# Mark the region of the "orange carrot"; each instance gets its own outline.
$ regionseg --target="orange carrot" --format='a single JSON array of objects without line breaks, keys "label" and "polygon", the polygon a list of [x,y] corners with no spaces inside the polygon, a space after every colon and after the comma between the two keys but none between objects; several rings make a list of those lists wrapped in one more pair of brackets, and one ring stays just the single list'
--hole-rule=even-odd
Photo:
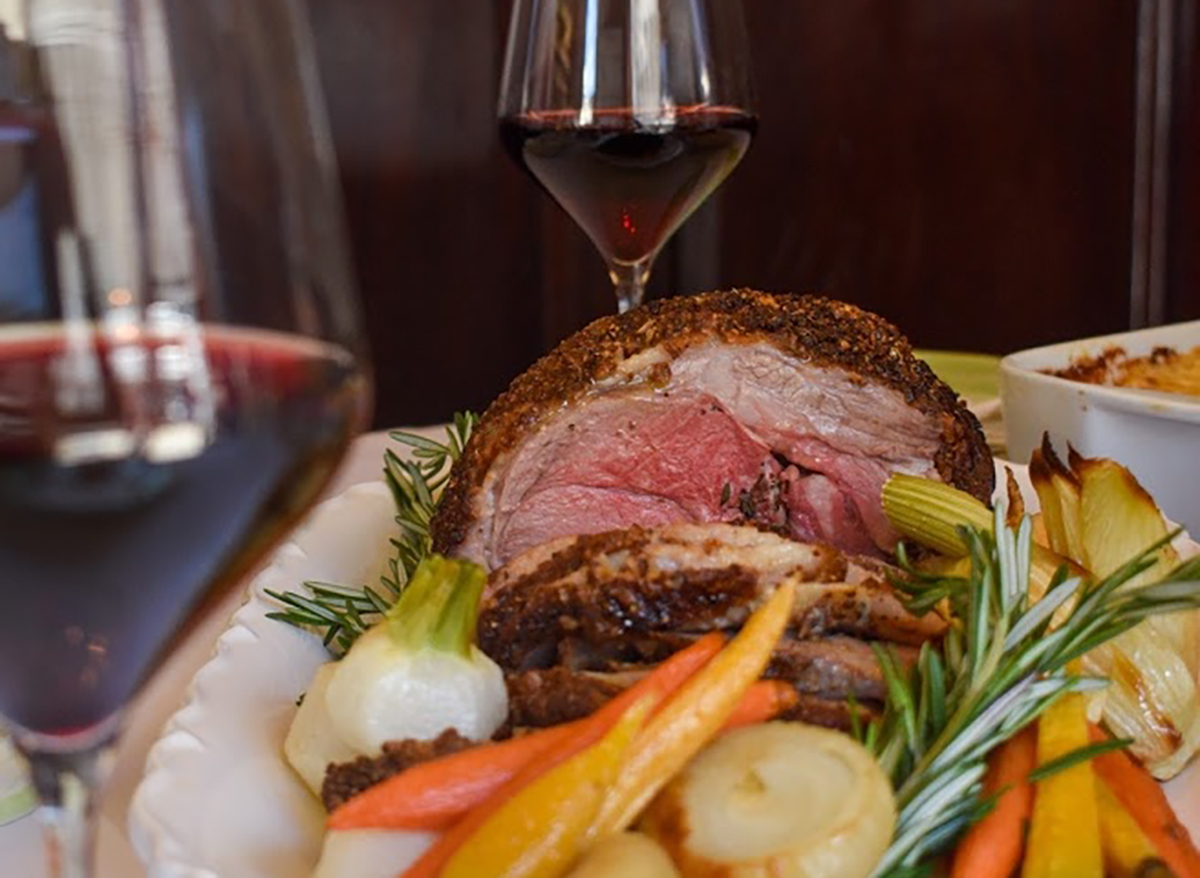
[{"label": "orange carrot", "polygon": [[434,878],[459,847],[468,839],[517,791],[546,772],[600,741],[625,713],[646,698],[657,698],[659,703],[682,685],[706,664],[724,646],[724,637],[714,633],[703,637],[664,661],[645,677],[610,701],[594,714],[580,721],[573,733],[545,751],[537,759],[526,765],[482,802],[469,810],[446,830],[404,874],[402,878]]},{"label": "orange carrot", "polygon": [[780,680],[759,680],[751,685],[725,722],[723,729],[730,729],[765,722],[791,709],[799,701],[799,696],[795,688],[790,684]]},{"label": "orange carrot", "polygon": [[550,727],[519,737],[496,743],[487,743],[415,765],[357,794],[332,812],[327,821],[328,829],[400,828],[439,831],[445,828],[469,808],[485,799],[522,769],[547,751],[579,732],[581,720]]},{"label": "orange carrot", "polygon": [[[361,792],[334,810],[326,821],[329,829],[397,828],[434,831],[444,830],[466,811],[482,802],[526,766],[580,730],[589,720],[585,719],[554,726],[501,742],[484,744],[416,765]],[[792,707],[798,697],[793,687],[781,681],[759,681],[750,688],[726,724],[730,728],[766,721]],[[697,654],[691,654],[686,663],[674,664],[673,671],[690,665]]]},{"label": "orange carrot", "polygon": [[[1126,752],[1118,750],[1098,755],[1093,760],[1096,773],[1131,815],[1154,846],[1161,858],[1177,878],[1200,878],[1200,853],[1194,845],[1186,828],[1180,823],[1158,782]],[[1109,740],[1109,735],[1101,729],[1092,725],[1090,732],[1092,740],[1098,742]]]},{"label": "orange carrot", "polygon": [[950,878],[1004,878],[1014,873],[1020,864],[1026,828],[1031,816],[1033,800],[1033,787],[1027,776],[1035,768],[1037,759],[1037,740],[1035,727],[1029,726],[999,746],[991,755],[982,793],[986,796],[1000,795],[993,810],[980,821],[970,828],[954,852]]}]

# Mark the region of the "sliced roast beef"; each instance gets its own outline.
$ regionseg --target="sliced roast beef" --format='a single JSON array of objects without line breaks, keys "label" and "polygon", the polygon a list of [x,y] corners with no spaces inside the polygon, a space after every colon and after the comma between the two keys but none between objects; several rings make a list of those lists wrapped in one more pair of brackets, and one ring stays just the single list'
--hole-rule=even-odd
[{"label": "sliced roast beef", "polygon": [[[849,725],[851,703],[857,703],[872,717],[882,706],[886,688],[870,645],[852,638],[801,640],[786,636],[780,643],[764,676],[784,680],[796,687],[797,701],[784,718],[844,729]],[[650,665],[609,672],[580,670],[561,667],[514,672],[506,675],[510,704],[510,722],[516,728],[543,727],[587,717],[650,670]],[[916,651],[902,646],[896,650],[897,659],[905,665],[915,660]]]},{"label": "sliced roast beef", "polygon": [[436,549],[496,568],[530,548],[557,537],[600,532],[635,524],[650,527],[678,521],[745,523],[771,528],[800,541],[823,541],[854,553],[890,554],[897,540],[878,502],[883,483],[895,471],[940,478],[986,500],[994,481],[990,455],[977,421],[889,323],[849,305],[818,298],[738,290],[661,300],[590,324],[520,376],[487,410],[455,469],[432,526]]},{"label": "sliced roast beef", "polygon": [[889,577],[902,575],[882,561],[851,556],[827,545],[803,543],[749,526],[683,523],[653,528],[639,527],[554,540],[527,551],[491,574],[480,605],[478,645],[505,669],[510,699],[510,717],[516,726],[557,723],[588,714],[661,661],[709,631],[735,632],[776,588],[792,588],[796,595],[791,623],[773,653],[765,675],[791,682],[801,698],[791,717],[842,727],[849,719],[850,697],[871,710],[881,705],[886,690],[874,651],[876,644],[889,648],[903,665],[915,660],[919,645],[944,633],[946,624],[936,612],[915,618],[894,593]]},{"label": "sliced roast beef", "polygon": [[884,564],[853,558],[827,545],[802,543],[749,527],[720,524],[674,524],[651,530],[639,527],[552,541],[530,550],[491,576],[481,606],[478,630],[479,646],[506,669],[525,670],[565,664],[575,669],[601,669],[622,662],[656,661],[678,648],[652,636],[667,633],[682,635],[737,628],[778,586],[796,589],[792,628],[798,637],[842,634],[915,645],[944,632],[945,622],[934,612],[918,618],[907,612],[887,581]]}]

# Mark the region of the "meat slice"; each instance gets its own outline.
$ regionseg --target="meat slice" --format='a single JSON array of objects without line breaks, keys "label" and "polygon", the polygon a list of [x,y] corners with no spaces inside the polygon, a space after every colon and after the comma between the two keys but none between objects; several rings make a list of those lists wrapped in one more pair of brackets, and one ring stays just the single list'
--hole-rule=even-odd
[{"label": "meat slice", "polygon": [[978,422],[890,324],[853,306],[819,298],[737,290],[661,300],[590,324],[517,378],[486,412],[456,466],[432,526],[435,548],[497,568],[530,548],[557,537],[601,532],[635,524],[650,527],[679,521],[749,523],[772,528],[799,541],[822,541],[855,553],[890,554],[897,540],[878,502],[883,483],[895,471],[940,478],[985,500],[991,494],[994,469]]},{"label": "meat slice", "polygon": [[[851,699],[873,714],[881,707],[887,690],[870,644],[853,638],[837,636],[813,639],[784,638],[775,651],[764,677],[788,681],[796,688],[799,698],[787,718],[842,728],[849,725]],[[609,671],[585,670],[558,667],[513,672],[506,676],[510,702],[510,720],[514,727],[542,727],[586,717],[650,670],[650,664]],[[904,666],[916,661],[917,651],[910,647],[892,648],[897,660]],[[676,646],[693,638],[683,638]]]},{"label": "meat slice", "polygon": [[640,674],[607,674],[573,670],[557,667],[522,672],[506,675],[509,703],[508,721],[514,728],[531,727],[543,727],[572,721],[590,715],[635,681]]},{"label": "meat slice", "polygon": [[853,558],[827,545],[802,543],[750,527],[721,524],[676,524],[654,529],[636,528],[555,540],[527,552],[491,575],[481,605],[478,628],[479,646],[506,670],[526,670],[564,665],[577,670],[660,660],[682,644],[659,635],[685,636],[709,631],[735,629],[780,585],[797,590],[791,629],[800,637],[839,634],[917,645],[944,632],[945,622],[934,612],[918,618],[907,612],[886,580],[886,564]]}]

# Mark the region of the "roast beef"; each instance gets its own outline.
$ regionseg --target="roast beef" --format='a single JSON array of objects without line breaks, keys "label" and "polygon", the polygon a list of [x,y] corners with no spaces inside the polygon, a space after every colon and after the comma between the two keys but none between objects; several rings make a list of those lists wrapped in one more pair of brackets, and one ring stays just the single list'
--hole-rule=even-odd
[{"label": "roast beef", "polygon": [[762,530],[722,524],[674,524],[651,530],[640,527],[550,541],[524,554],[491,576],[480,608],[478,646],[504,668],[518,671],[567,663],[577,669],[601,669],[619,661],[657,661],[664,656],[652,634],[689,634],[737,629],[777,586],[796,590],[791,630],[798,638],[840,634],[913,645],[943,633],[946,623],[935,613],[912,617],[899,601],[877,562],[863,562],[826,545],[800,543]]},{"label": "roast beef", "polygon": [[871,710],[881,706],[885,688],[874,651],[876,645],[891,649],[901,663],[914,660],[919,645],[945,632],[945,619],[933,612],[917,618],[906,610],[888,580],[902,574],[879,561],[852,556],[827,545],[803,543],[750,526],[681,523],[654,528],[639,527],[554,540],[527,551],[491,575],[480,606],[478,645],[507,671],[511,715],[519,726],[555,723],[588,713],[665,658],[708,631],[734,632],[776,588],[792,588],[796,595],[791,623],[773,655],[766,675],[790,681],[801,697],[795,717],[835,725],[848,721],[850,696]]},{"label": "roast beef", "polygon": [[771,528],[800,541],[821,541],[855,553],[888,556],[897,540],[881,510],[880,491],[890,473],[902,472],[940,478],[986,500],[994,482],[991,458],[977,421],[949,388],[940,382],[890,323],[850,305],[815,297],[738,290],[660,300],[592,323],[535,364],[488,408],[456,466],[432,526],[435,549],[497,568],[526,550],[557,537],[602,532],[635,524],[650,527],[679,521],[745,523]]}]

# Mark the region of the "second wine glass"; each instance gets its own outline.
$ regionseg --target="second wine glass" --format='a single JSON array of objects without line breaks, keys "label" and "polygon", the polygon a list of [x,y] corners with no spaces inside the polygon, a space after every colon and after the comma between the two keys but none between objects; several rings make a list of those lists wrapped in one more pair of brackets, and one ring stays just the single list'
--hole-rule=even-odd
[{"label": "second wine glass", "polygon": [[621,313],[641,303],[655,256],[676,230],[726,178],[746,153],[756,129],[744,25],[739,0],[514,0],[499,105],[501,137],[507,149],[587,233],[607,263]]}]

